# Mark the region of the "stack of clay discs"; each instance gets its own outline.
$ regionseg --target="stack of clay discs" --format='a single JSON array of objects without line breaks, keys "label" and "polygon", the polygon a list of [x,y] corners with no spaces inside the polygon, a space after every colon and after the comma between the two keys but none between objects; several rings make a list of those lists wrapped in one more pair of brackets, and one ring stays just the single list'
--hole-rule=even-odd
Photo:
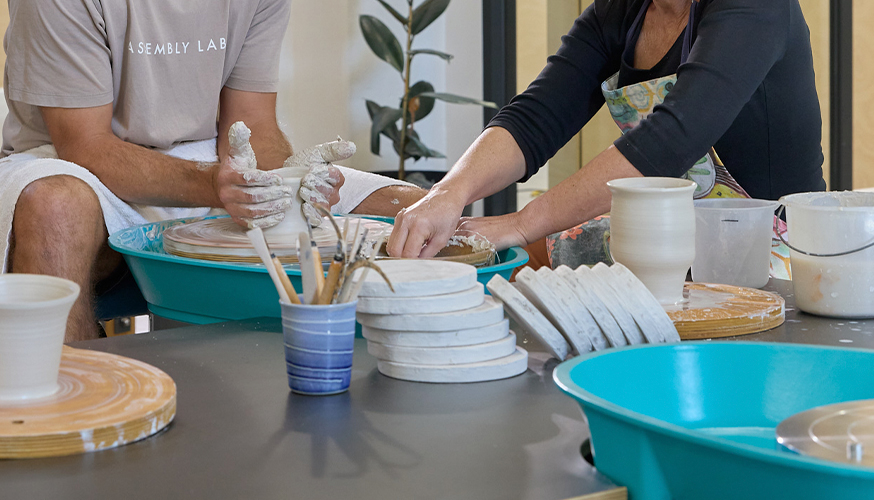
[{"label": "stack of clay discs", "polygon": [[382,261],[379,266],[391,281],[394,292],[377,273],[369,273],[358,297],[357,318],[368,344],[368,351],[378,359],[378,370],[386,376],[409,381],[440,383],[479,382],[506,378],[521,374],[527,369],[527,351],[516,346],[516,336],[509,328],[501,303],[485,295],[483,285],[477,282],[476,268],[464,263],[430,260],[401,260]]}]

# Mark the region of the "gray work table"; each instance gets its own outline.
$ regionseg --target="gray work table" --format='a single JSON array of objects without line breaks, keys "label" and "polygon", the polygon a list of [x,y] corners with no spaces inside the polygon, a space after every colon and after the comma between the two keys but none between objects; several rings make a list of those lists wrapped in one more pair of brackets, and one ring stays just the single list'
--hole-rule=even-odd
[{"label": "gray work table", "polygon": [[[292,395],[287,388],[279,320],[262,319],[183,328],[149,334],[78,343],[75,347],[106,351],[145,361],[166,371],[178,384],[178,409],[176,420],[166,432],[140,442],[110,450],[69,457],[0,462],[0,498],[189,498],[424,499],[564,499],[613,487],[580,457],[580,445],[589,434],[577,403],[559,391],[550,377],[556,362],[540,352],[538,346],[520,335],[520,342],[532,351],[528,372],[512,379],[485,383],[447,385],[404,382],[380,376],[363,340],[357,340],[350,392],[325,398]],[[790,282],[772,282],[768,288],[787,298],[787,323],[769,332],[736,338],[740,340],[792,342],[874,348],[874,321],[837,320],[806,315],[795,310]]]}]

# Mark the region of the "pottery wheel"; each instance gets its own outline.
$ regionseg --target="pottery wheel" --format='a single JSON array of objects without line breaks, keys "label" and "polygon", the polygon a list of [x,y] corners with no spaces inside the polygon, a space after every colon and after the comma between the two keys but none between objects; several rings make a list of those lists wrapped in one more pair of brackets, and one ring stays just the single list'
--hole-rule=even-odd
[{"label": "pottery wheel", "polygon": [[[229,218],[218,218],[190,222],[169,228],[162,233],[165,252],[178,256],[212,261],[262,263],[246,234],[246,230]],[[286,234],[276,235],[266,232],[265,236],[271,251],[285,264],[298,264],[297,254],[298,234]],[[331,262],[337,243],[336,231],[327,220],[319,227],[313,229],[313,239],[317,244],[323,262]],[[368,229],[368,239],[374,240],[391,232],[391,224],[379,221],[354,217],[350,217],[347,247],[353,243],[356,237],[354,229],[361,220],[361,231]],[[335,221],[342,227],[347,217],[335,217]]]},{"label": "pottery wheel", "polygon": [[53,396],[33,401],[0,403],[0,458],[30,458],[68,455],[112,448],[143,439],[163,430],[174,418],[176,411],[176,386],[172,379],[164,372],[150,365],[117,355],[93,351],[75,349],[64,346],[59,378],[60,390]]},{"label": "pottery wheel", "polygon": [[777,441],[785,447],[800,454],[837,462],[874,467],[874,400],[861,400],[822,406],[796,414],[782,421],[776,429]]},{"label": "pottery wheel", "polygon": [[756,289],[726,285],[686,282],[684,289],[684,303],[663,306],[674,323],[681,338],[686,340],[727,337],[755,333],[771,329],[781,325],[785,319],[785,301],[777,294]]}]

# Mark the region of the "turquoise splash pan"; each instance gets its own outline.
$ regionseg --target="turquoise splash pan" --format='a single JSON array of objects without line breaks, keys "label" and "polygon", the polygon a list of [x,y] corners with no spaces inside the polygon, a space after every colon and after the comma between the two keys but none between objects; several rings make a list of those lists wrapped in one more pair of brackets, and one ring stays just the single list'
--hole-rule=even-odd
[{"label": "turquoise splash pan", "polygon": [[725,342],[643,346],[609,350],[574,358],[555,367],[554,380],[560,388],[578,401],[587,417],[597,469],[616,483],[627,487],[632,500],[811,499],[851,499],[874,498],[874,469],[835,463],[802,456],[779,448],[774,429],[785,418],[810,408],[839,402],[874,398],[874,351],[785,344]]},{"label": "turquoise splash pan", "polygon": [[[166,253],[163,249],[163,231],[170,227],[195,220],[189,218],[146,224],[117,232],[109,238],[109,245],[123,255],[153,314],[173,320],[197,324],[203,324],[259,317],[280,317],[280,308],[276,290],[263,265],[216,262],[180,257]],[[528,261],[528,255],[522,248],[514,247],[498,253],[496,265],[478,268],[478,281],[485,283],[498,273],[508,279],[513,270]],[[302,289],[300,268],[296,265],[285,265],[286,272],[297,291]],[[375,217],[389,223],[392,219]]]}]

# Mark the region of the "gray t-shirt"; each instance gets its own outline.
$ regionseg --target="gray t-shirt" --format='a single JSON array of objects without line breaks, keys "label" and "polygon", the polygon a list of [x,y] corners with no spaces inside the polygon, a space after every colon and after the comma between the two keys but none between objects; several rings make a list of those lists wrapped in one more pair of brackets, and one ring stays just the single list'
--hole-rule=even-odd
[{"label": "gray t-shirt", "polygon": [[166,148],[180,142],[215,138],[220,91],[224,86],[250,92],[277,92],[280,47],[289,18],[290,0],[10,0],[10,23],[3,40],[7,55],[4,83],[9,112],[3,127],[2,155],[20,152],[51,142],[37,106],[73,108],[101,106],[113,102],[112,132],[125,141],[149,147]]}]

